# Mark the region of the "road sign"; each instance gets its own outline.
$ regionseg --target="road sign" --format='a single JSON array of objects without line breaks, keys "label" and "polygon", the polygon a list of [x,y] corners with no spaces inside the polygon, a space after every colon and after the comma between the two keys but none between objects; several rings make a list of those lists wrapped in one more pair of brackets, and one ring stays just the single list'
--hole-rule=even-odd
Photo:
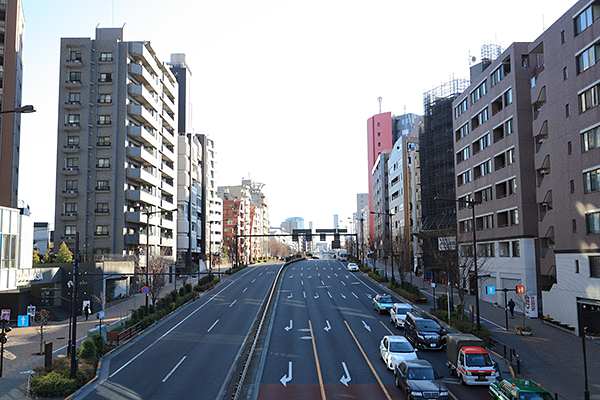
[{"label": "road sign", "polygon": [[28,315],[19,315],[17,321],[17,326],[20,327],[28,327],[29,325],[30,316]]},{"label": "road sign", "polygon": [[148,294],[149,292],[149,288],[147,286],[143,286],[141,289],[141,292],[144,294]]},{"label": "road sign", "polygon": [[518,285],[517,287],[516,285],[516,290],[517,294],[525,294],[525,286]]},{"label": "road sign", "polygon": [[104,319],[105,317],[105,311],[100,311],[98,314],[98,319]]},{"label": "road sign", "polygon": [[0,316],[0,319],[8,321],[10,320],[10,316],[11,310],[9,309],[2,309]]},{"label": "road sign", "polygon": [[27,315],[35,318],[36,306],[31,305],[27,307]]},{"label": "road sign", "polygon": [[490,295],[494,295],[495,293],[495,286],[486,286],[486,294]]}]

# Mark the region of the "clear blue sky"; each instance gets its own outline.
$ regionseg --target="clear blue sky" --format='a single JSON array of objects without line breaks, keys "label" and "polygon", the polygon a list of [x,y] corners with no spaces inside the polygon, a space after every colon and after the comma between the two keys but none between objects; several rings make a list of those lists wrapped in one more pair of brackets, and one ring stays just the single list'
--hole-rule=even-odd
[{"label": "clear blue sky", "polygon": [[317,228],[333,227],[333,213],[344,221],[356,211],[356,194],[367,192],[366,120],[378,112],[378,96],[383,98],[382,110],[398,115],[408,112],[423,114],[422,93],[454,78],[468,78],[469,55],[479,57],[482,43],[496,43],[506,48],[514,41],[532,41],[573,5],[574,0],[506,0],[498,2],[432,0],[427,2],[330,0],[253,0],[185,1],[127,0],[62,1],[24,0],[25,28],[23,104],[34,104],[39,112],[23,116],[19,197],[31,206],[34,221],[54,221],[59,52],[60,37],[94,37],[96,27],[126,26],[128,40],[149,40],[161,60],[168,61],[171,53],[186,53],[193,76],[193,122],[196,132],[211,135],[217,147],[219,185],[238,185],[245,176],[262,183],[270,202],[271,224],[277,226],[287,217],[300,216]]}]

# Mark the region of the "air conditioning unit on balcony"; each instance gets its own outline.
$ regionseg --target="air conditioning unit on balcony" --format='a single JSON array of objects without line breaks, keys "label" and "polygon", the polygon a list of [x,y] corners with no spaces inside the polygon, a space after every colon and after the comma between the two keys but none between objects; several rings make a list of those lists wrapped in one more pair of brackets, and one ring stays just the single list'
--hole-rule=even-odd
[{"label": "air conditioning unit on balcony", "polygon": [[544,175],[549,173],[548,172],[548,171],[544,169],[542,169],[541,171],[540,169],[540,174]]}]

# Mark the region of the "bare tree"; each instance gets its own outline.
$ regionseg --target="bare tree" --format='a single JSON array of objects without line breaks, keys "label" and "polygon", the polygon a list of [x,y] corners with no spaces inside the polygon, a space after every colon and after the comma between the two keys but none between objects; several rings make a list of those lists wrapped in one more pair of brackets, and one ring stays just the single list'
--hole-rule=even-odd
[{"label": "bare tree", "polygon": [[160,292],[167,282],[167,277],[169,268],[173,262],[163,255],[151,257],[148,266],[148,271],[149,275],[148,280],[149,295],[153,305],[160,296]]},{"label": "bare tree", "polygon": [[36,319],[40,324],[37,330],[37,331],[40,337],[40,350],[38,354],[44,354],[44,328],[48,323],[51,317],[50,312],[45,309],[41,309],[41,310],[35,313],[37,314]]}]

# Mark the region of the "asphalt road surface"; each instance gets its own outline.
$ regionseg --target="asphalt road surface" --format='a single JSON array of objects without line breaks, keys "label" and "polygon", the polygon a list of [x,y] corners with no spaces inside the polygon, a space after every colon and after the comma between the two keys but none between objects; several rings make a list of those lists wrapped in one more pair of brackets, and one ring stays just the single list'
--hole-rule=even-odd
[{"label": "asphalt road surface", "polygon": [[[382,288],[361,273],[347,272],[344,264],[336,260],[307,260],[288,265],[282,276],[273,314],[259,365],[252,397],[261,400],[284,399],[406,399],[405,395],[395,385],[393,372],[388,370],[379,356],[379,343],[384,335],[403,335],[403,329],[396,329],[389,321],[389,315],[378,315],[372,306],[372,297],[382,292]],[[467,387],[459,385],[457,378],[450,376],[445,365],[446,357],[445,350],[432,351],[420,350],[417,357],[430,361],[449,388],[451,399],[489,399],[486,387]],[[396,302],[401,302],[397,296],[392,296]]]},{"label": "asphalt road surface", "polygon": [[226,278],[212,290],[206,292],[198,299],[181,308],[152,327],[131,342],[104,359],[103,372],[98,381],[75,398],[92,399],[216,399],[225,397],[226,385],[231,377],[234,364],[239,357],[244,340],[251,331],[252,324],[282,264],[257,264]]}]

